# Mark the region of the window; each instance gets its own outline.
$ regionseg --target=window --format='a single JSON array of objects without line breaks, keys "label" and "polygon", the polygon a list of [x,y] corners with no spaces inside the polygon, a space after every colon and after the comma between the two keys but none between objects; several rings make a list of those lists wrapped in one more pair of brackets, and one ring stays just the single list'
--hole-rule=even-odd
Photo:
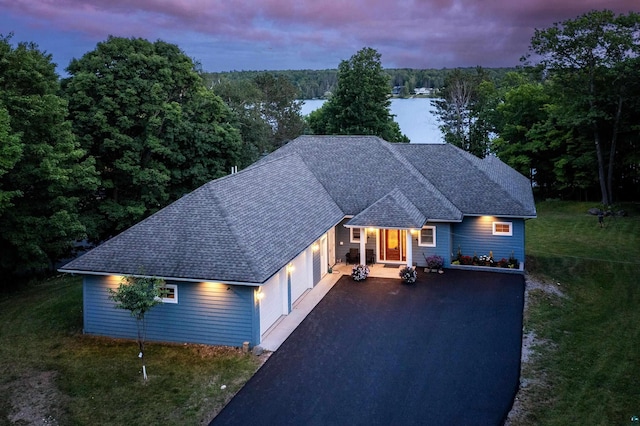
[{"label": "window", "polygon": [[510,222],[493,222],[493,235],[513,236],[512,235],[512,223]]},{"label": "window", "polygon": [[361,228],[350,228],[350,242],[354,243],[358,243],[360,242]]},{"label": "window", "polygon": [[161,292],[165,295],[161,299],[163,303],[178,303],[178,290],[177,285],[173,284],[166,284],[161,288]]},{"label": "window", "polygon": [[420,230],[418,244],[419,246],[434,247],[436,246],[436,226],[425,226]]}]

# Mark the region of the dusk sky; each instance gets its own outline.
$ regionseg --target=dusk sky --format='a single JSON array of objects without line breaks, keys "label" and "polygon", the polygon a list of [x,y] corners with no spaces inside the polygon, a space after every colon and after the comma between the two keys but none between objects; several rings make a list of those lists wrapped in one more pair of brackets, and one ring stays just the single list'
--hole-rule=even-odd
[{"label": "dusk sky", "polygon": [[640,12],[640,0],[299,0],[0,0],[0,34],[14,33],[13,42],[33,42],[52,56],[62,74],[72,58],[79,58],[109,36],[140,37],[153,41],[159,39],[176,44],[189,56],[200,61],[205,71],[307,69],[337,68],[340,61],[348,58],[365,46],[375,48],[381,55],[384,68],[433,68],[478,66],[488,67],[517,66],[520,57],[526,53],[535,28],[546,28],[557,22],[574,18],[591,10],[610,9],[617,13]]}]

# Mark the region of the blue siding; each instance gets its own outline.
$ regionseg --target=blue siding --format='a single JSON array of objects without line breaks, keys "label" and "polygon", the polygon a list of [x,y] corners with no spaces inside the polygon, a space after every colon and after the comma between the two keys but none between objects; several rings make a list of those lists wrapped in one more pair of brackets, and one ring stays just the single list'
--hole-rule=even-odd
[{"label": "blue siding", "polygon": [[[241,346],[246,340],[252,345],[259,343],[259,312],[254,299],[254,287],[244,286],[229,286],[221,284],[209,283],[168,282],[166,284],[176,284],[178,288],[178,304],[166,303],[155,307],[146,314],[147,326],[147,339],[151,341],[198,343],[216,345]],[[90,334],[135,339],[137,335],[135,320],[128,311],[115,308],[113,302],[109,300],[107,288],[117,288],[120,281],[120,277],[85,276],[84,281],[84,332]]]},{"label": "blue siding", "polygon": [[[350,243],[350,229],[343,226],[349,219],[345,219],[335,227],[336,231],[336,261],[340,258],[342,263],[346,262],[346,254],[349,252],[350,248],[360,249],[360,243]],[[366,244],[366,249],[373,249],[377,257],[376,237],[372,235],[368,237]]]},{"label": "blue siding", "polygon": [[[459,247],[463,255],[473,256],[475,254],[479,256],[484,255],[488,255],[492,250],[494,259],[508,258],[513,253],[520,262],[524,262],[525,234],[524,219],[512,218],[488,217],[465,217],[461,223],[453,224],[453,242],[452,251],[455,257]],[[504,236],[492,235],[492,226],[493,222],[512,222],[512,236]]]},{"label": "blue siding", "polygon": [[412,241],[413,263],[417,266],[422,267],[426,266],[426,262],[425,257],[436,255],[443,257],[445,266],[449,264],[452,251],[451,246],[451,224],[447,223],[432,223],[428,222],[426,226],[436,226],[436,247],[423,247],[418,245],[417,236],[412,236]]}]

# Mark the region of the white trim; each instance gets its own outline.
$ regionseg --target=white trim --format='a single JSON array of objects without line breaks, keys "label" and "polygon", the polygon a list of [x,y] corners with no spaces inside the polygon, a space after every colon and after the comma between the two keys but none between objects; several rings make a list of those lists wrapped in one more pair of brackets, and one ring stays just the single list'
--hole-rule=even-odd
[{"label": "white trim", "polygon": [[[436,247],[436,226],[423,226],[422,228],[418,230],[418,246],[423,247]],[[430,229],[432,230],[433,242],[431,243],[423,243],[422,238],[422,231],[426,229]]]},{"label": "white trim", "polygon": [[163,284],[161,288],[162,289],[172,289],[173,291],[173,297],[165,297],[157,298],[160,300],[164,303],[177,304],[178,302],[178,286],[175,284]]},{"label": "white trim", "polygon": [[[361,241],[362,237],[362,228],[356,227],[352,227],[354,228],[349,228],[350,232],[350,242],[353,243],[358,243]],[[354,229],[358,229],[359,233],[359,234],[358,238],[355,238],[353,233]]]},{"label": "white trim", "polygon": [[[501,236],[512,236],[513,234],[513,226],[512,222],[501,222],[495,221],[497,222],[492,222],[492,235]],[[496,231],[496,225],[506,225],[509,227],[509,231],[505,232],[500,231]]]}]

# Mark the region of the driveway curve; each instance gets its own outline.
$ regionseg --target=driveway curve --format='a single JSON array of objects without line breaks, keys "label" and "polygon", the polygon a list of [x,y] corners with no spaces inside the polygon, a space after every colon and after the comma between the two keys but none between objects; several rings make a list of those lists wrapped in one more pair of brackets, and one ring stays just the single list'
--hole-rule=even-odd
[{"label": "driveway curve", "polygon": [[369,278],[363,282],[355,282],[345,275],[213,421],[211,425],[406,425],[413,424],[446,425],[457,424],[502,425],[513,402],[519,379],[524,291],[523,275],[454,270],[447,270],[445,274],[420,274],[414,285],[403,285],[399,279]]}]

